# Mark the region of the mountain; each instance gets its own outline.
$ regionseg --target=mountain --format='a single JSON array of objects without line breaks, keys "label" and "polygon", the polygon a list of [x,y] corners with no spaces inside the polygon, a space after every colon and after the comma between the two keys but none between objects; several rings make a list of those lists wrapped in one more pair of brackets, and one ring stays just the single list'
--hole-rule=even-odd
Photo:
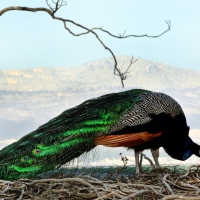
[{"label": "mountain", "polygon": [[[18,138],[31,131],[67,109],[81,103],[87,99],[109,93],[121,91],[136,88],[140,88],[167,93],[177,100],[181,105],[187,116],[189,124],[195,128],[200,128],[198,121],[200,114],[200,72],[177,68],[157,62],[140,59],[135,63],[131,67],[128,74],[127,80],[125,80],[125,88],[122,88],[118,77],[113,74],[113,69],[114,63],[112,58],[104,59],[87,63],[77,67],[55,68],[41,68],[17,70],[0,70],[0,114],[1,138],[6,139],[14,136]],[[118,65],[122,72],[126,70],[130,63],[131,57],[127,56],[117,56]]]}]

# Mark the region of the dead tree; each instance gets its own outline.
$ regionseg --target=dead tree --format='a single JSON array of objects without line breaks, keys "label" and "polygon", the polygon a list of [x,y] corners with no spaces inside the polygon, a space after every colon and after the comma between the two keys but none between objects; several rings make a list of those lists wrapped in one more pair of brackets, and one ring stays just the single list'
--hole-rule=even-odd
[{"label": "dead tree", "polygon": [[[55,16],[55,13],[62,7],[68,4],[63,0],[51,0],[51,3],[49,3],[49,0],[46,0],[46,5],[47,3],[48,8],[41,7],[33,8],[27,7],[13,6],[5,8],[4,9],[0,11],[0,16],[4,14],[5,12],[17,10],[18,11],[36,12],[40,11],[48,13],[53,19],[61,21],[63,23],[64,27],[68,32],[74,36],[80,36],[88,34],[91,34],[96,37],[96,38],[105,49],[109,51],[112,56],[114,60],[114,74],[118,76],[120,76],[119,77],[121,81],[122,87],[124,87],[124,80],[126,80],[128,71],[130,67],[133,63],[137,61],[138,60],[133,60],[133,56],[130,62],[130,64],[124,72],[121,72],[117,65],[117,61],[115,56],[112,50],[107,46],[104,43],[99,36],[97,32],[98,31],[105,32],[103,33],[107,34],[112,37],[119,39],[125,39],[131,37],[143,37],[156,38],[161,36],[170,30],[171,26],[171,25],[170,21],[165,21],[167,25],[167,29],[165,31],[158,35],[151,36],[146,34],[140,35],[133,35],[135,34],[126,35],[126,31],[121,35],[122,34],[117,35],[113,34],[107,30],[103,29],[103,27],[97,27],[89,28],[72,20],[59,17]],[[74,33],[67,25],[72,24],[77,27],[81,28],[84,31],[77,34],[78,33]]]}]

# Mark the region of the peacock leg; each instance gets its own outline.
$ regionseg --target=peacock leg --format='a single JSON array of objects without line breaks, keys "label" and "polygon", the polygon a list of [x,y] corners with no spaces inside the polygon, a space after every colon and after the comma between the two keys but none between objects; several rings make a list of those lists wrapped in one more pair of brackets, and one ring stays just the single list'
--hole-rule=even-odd
[{"label": "peacock leg", "polygon": [[140,173],[143,173],[142,165],[143,157],[142,152],[140,152],[139,156],[140,154],[139,158],[140,156],[139,165],[139,169]]},{"label": "peacock leg", "polygon": [[139,158],[140,152],[136,152],[135,150],[135,167],[136,173],[135,171],[136,175],[140,176],[138,175],[140,175],[139,162]]},{"label": "peacock leg", "polygon": [[151,151],[153,158],[155,162],[156,168],[160,168],[160,165],[158,160],[159,154],[159,149],[153,150],[152,148]]}]

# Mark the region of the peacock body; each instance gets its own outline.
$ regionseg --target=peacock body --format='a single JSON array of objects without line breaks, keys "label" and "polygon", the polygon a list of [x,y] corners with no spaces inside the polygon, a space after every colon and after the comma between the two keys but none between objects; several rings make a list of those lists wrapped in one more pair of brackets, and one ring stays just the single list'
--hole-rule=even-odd
[{"label": "peacock body", "polygon": [[[168,154],[176,159],[183,160],[191,156],[195,150],[188,150],[192,144],[188,135],[189,129],[186,122],[185,116],[179,104],[173,99],[167,95],[162,93],[157,93],[140,89],[134,89],[128,91],[117,93],[108,94],[100,97],[88,100],[75,107],[65,111],[45,124],[41,126],[36,130],[26,135],[16,142],[6,147],[0,151],[0,179],[4,179],[15,180],[21,178],[32,178],[41,173],[47,171],[52,170],[61,165],[71,161],[83,154],[90,151],[97,145],[101,145],[113,147],[123,146],[136,151],[141,151],[145,149],[157,149],[163,146]],[[174,154],[174,148],[179,152]],[[192,148],[197,149],[198,147]]]}]

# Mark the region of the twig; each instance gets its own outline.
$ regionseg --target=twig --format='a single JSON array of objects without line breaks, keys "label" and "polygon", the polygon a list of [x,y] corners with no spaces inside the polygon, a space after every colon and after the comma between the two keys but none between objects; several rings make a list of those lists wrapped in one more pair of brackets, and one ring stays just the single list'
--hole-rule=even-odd
[{"label": "twig", "polygon": [[152,168],[154,167],[154,165],[151,159],[147,157],[144,153],[141,153],[141,154],[144,158],[144,159],[148,160]]},{"label": "twig", "polygon": [[165,174],[162,180],[162,182],[166,187],[171,194],[174,195],[174,193],[169,185],[166,181],[166,179],[168,175],[169,174]]},{"label": "twig", "polygon": [[[189,186],[186,187],[182,187],[168,180],[164,180],[167,182],[175,186],[176,187],[177,187],[183,190],[188,190],[188,189],[187,187]],[[191,191],[191,190],[190,188],[189,190]],[[183,186],[184,186],[184,185],[183,184]],[[192,191],[193,189],[194,190],[193,188]]]},{"label": "twig", "polygon": [[53,182],[60,182],[58,183],[63,182],[78,182],[84,185],[89,187],[94,188],[94,186],[84,181],[83,179],[79,178],[66,178],[64,179],[46,179],[36,180],[30,183],[26,183],[27,187],[28,186],[34,185],[38,183]]},{"label": "twig", "polygon": [[151,169],[150,173],[161,171],[160,172],[164,171],[163,170],[163,168],[161,167],[157,168],[155,168]]},{"label": "twig", "polygon": [[121,200],[130,200],[128,199],[133,198],[139,195],[151,193],[154,191],[151,190],[141,190],[133,194],[129,195],[126,197]]},{"label": "twig", "polygon": [[19,196],[18,200],[22,200],[23,197],[25,192],[24,189],[26,186],[25,184],[22,184],[22,188],[21,186],[22,190],[20,197]]},{"label": "twig", "polygon": [[186,187],[192,188],[196,190],[200,191],[200,188],[197,187],[193,185],[182,182],[180,182],[180,185]]},{"label": "twig", "polygon": [[3,191],[1,191],[1,194],[6,193],[10,188],[9,183]]},{"label": "twig", "polygon": [[98,200],[106,198],[112,196],[112,195],[118,193],[116,192],[112,192],[110,193],[95,199],[96,200]]},{"label": "twig", "polygon": [[156,189],[160,189],[160,186],[152,185],[138,184],[128,184],[128,186],[132,186],[139,189],[143,188]]},{"label": "twig", "polygon": [[165,23],[166,23],[168,28],[166,29],[168,30],[166,30],[160,34],[155,36],[150,36],[146,34],[140,35],[132,35],[134,34],[129,35],[125,35],[125,31],[123,35],[121,35],[117,36],[113,34],[108,31],[103,29],[104,28],[94,28],[94,29],[103,31],[104,32],[105,32],[113,37],[121,39],[124,39],[130,37],[143,37],[156,38],[161,36],[167,32],[171,29],[171,23],[170,21],[166,21],[165,19]]},{"label": "twig", "polygon": [[199,168],[200,166],[200,165],[192,165],[190,166],[189,166],[186,173],[179,178],[181,178],[186,177],[189,173],[191,169],[191,168],[195,167]]},{"label": "twig", "polygon": [[174,199],[189,200],[200,200],[200,196],[196,197],[192,197],[179,195],[168,195],[170,196],[166,196],[161,199],[164,200],[169,200],[173,199],[174,200]]}]

